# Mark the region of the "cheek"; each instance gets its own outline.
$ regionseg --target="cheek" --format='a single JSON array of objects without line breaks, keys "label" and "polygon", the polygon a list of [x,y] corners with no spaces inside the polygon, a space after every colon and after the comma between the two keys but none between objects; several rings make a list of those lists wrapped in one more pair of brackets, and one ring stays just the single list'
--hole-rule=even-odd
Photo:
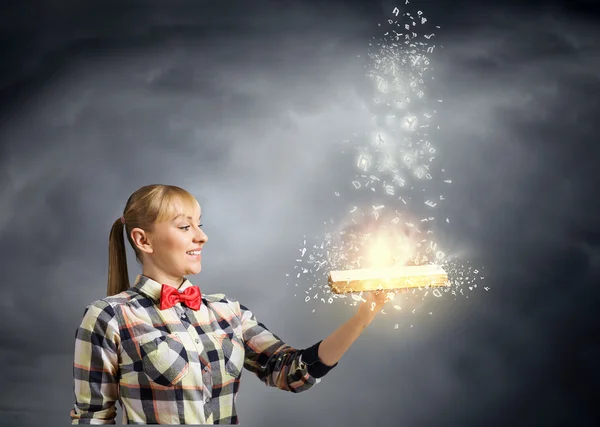
[{"label": "cheek", "polygon": [[177,257],[183,254],[184,256],[187,249],[187,243],[183,236],[179,235],[176,233],[171,233],[163,239],[160,243],[161,251],[165,255],[171,257]]}]

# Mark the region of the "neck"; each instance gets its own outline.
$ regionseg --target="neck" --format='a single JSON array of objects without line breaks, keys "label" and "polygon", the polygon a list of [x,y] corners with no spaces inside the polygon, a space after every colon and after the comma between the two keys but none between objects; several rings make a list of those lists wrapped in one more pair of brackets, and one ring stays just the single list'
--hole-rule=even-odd
[{"label": "neck", "polygon": [[163,272],[157,271],[151,268],[143,268],[142,275],[147,277],[155,281],[160,284],[165,284],[174,287],[178,289],[183,283],[185,281],[185,277],[181,277],[172,276]]}]

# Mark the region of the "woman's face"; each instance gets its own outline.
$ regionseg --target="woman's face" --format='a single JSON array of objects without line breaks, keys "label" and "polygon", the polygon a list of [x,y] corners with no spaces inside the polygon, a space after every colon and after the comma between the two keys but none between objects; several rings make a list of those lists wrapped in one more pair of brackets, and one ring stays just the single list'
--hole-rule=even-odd
[{"label": "woman's face", "polygon": [[155,224],[153,231],[148,233],[149,247],[150,251],[144,255],[144,271],[152,277],[166,281],[168,279],[178,279],[184,276],[198,274],[201,270],[201,251],[208,238],[201,228],[201,208],[197,203],[192,212],[184,212],[180,209],[175,209],[174,212],[181,212],[172,219]]}]

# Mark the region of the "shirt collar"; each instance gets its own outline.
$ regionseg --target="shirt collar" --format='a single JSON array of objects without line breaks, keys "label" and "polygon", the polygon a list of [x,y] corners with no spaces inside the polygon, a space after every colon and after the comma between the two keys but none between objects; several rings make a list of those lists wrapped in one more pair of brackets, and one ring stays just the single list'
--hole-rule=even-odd
[{"label": "shirt collar", "polygon": [[[139,292],[154,300],[154,301],[159,302],[161,293],[162,285],[154,280],[146,276],[140,274],[136,278],[134,286]],[[189,287],[194,286],[186,277],[185,280],[178,289],[180,293]]]}]

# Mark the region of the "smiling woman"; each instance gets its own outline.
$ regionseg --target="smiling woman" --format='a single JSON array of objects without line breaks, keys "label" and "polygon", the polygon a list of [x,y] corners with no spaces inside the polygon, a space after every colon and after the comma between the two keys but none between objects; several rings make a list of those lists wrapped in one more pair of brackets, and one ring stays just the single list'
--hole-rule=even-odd
[{"label": "smiling woman", "polygon": [[[123,227],[137,260],[145,267],[143,274],[156,279],[162,283],[169,283],[178,288],[179,273],[185,269],[184,275],[197,274],[201,271],[200,255],[201,247],[207,240],[207,236],[200,230],[192,233],[193,238],[200,241],[191,242],[189,230],[194,226],[200,228],[201,214],[199,204],[190,193],[176,186],[153,185],[143,187],[132,194],[127,201],[123,216],[113,224],[109,239],[109,265],[108,296],[114,295],[129,288],[125,246],[123,236]],[[197,262],[192,264],[186,254],[190,255]],[[160,277],[165,274],[175,277]],[[189,251],[197,251],[192,255]]]},{"label": "smiling woman", "polygon": [[[354,316],[326,339],[305,350],[297,350],[286,344],[259,322],[248,308],[222,294],[205,295],[185,277],[201,272],[201,252],[208,239],[202,229],[200,205],[192,195],[179,187],[164,185],[149,185],[141,188],[132,194],[126,204],[123,215],[112,226],[109,242],[108,296],[87,306],[75,339],[74,376],[75,405],[71,413],[72,424],[114,423],[117,400],[122,405],[124,424],[238,424],[236,401],[242,369],[246,368],[268,386],[296,393],[308,390],[333,368],[374,317],[386,300],[385,294],[369,294]],[[127,269],[124,231],[143,271],[130,288]]]}]

